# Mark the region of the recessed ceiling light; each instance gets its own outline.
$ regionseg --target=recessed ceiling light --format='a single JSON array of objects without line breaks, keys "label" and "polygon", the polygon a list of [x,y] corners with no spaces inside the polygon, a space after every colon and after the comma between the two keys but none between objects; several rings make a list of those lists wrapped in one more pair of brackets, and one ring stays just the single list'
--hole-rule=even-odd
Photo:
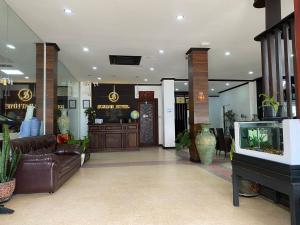
[{"label": "recessed ceiling light", "polygon": [[65,15],[71,15],[72,14],[72,10],[67,8],[65,8],[64,11]]},{"label": "recessed ceiling light", "polygon": [[180,21],[184,19],[184,16],[183,15],[179,15],[176,17],[178,21]]},{"label": "recessed ceiling light", "polygon": [[83,47],[83,51],[86,52],[90,51],[89,50],[89,48],[85,47]]},{"label": "recessed ceiling light", "polygon": [[148,79],[146,78],[143,80],[146,82],[148,82]]},{"label": "recessed ceiling light", "polygon": [[99,80],[102,80],[102,78],[100,77],[96,78]]},{"label": "recessed ceiling light", "polygon": [[160,55],[161,54],[164,54],[164,50],[159,50]]},{"label": "recessed ceiling light", "polygon": [[7,44],[6,47],[10,49],[16,49],[16,47],[15,46],[11,44]]},{"label": "recessed ceiling light", "polygon": [[93,70],[97,70],[97,67],[95,66],[92,67]]},{"label": "recessed ceiling light", "polygon": [[177,88],[174,90],[179,91],[179,89]]},{"label": "recessed ceiling light", "polygon": [[183,84],[187,86],[189,84],[186,82]]},{"label": "recessed ceiling light", "polygon": [[230,82],[229,84],[228,82],[224,85],[229,86],[230,86]]},{"label": "recessed ceiling light", "polygon": [[23,77],[26,79],[29,79],[29,77],[27,76]]},{"label": "recessed ceiling light", "polygon": [[213,89],[212,87],[211,91],[215,91],[214,87]]},{"label": "recessed ceiling light", "polygon": [[8,75],[24,75],[24,73],[22,71],[14,69],[1,69],[2,72]]},{"label": "recessed ceiling light", "polygon": [[294,54],[291,54],[291,57],[294,57]]},{"label": "recessed ceiling light", "polygon": [[210,42],[202,42],[201,44],[202,46],[206,46],[210,45]]},{"label": "recessed ceiling light", "polygon": [[155,69],[152,67],[150,67],[150,71],[154,71]]},{"label": "recessed ceiling light", "polygon": [[251,75],[255,73],[253,71],[249,71],[249,75]]},{"label": "recessed ceiling light", "polygon": [[231,52],[227,51],[225,52],[225,56],[230,56],[231,54]]}]

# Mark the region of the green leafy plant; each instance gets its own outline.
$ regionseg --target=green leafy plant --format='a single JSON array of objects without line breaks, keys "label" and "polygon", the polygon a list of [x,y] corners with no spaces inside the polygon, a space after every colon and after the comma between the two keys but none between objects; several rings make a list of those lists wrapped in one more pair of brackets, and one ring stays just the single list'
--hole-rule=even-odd
[{"label": "green leafy plant", "polygon": [[249,146],[252,147],[259,147],[264,143],[266,142],[264,141],[267,136],[268,135],[263,134],[259,134],[257,135],[249,136],[248,143],[249,141]]},{"label": "green leafy plant", "polygon": [[232,111],[234,110],[229,110],[223,115],[225,116],[225,120],[230,128],[232,128],[234,123],[236,120],[236,114]]},{"label": "green leafy plant", "polygon": [[178,134],[176,140],[176,150],[181,150],[186,147],[189,147],[191,143],[189,131],[187,130],[183,131],[183,132]]},{"label": "green leafy plant", "polygon": [[21,158],[21,152],[17,149],[12,149],[10,143],[9,130],[9,126],[6,124],[2,124],[3,130],[3,137],[2,148],[0,151],[0,183],[4,183],[10,181],[14,178],[18,164]]},{"label": "green leafy plant", "polygon": [[82,152],[82,153],[86,153],[85,152],[88,147],[88,145],[90,141],[88,137],[89,136],[83,136],[85,137],[81,140],[74,139],[74,137],[71,133],[70,138],[71,139],[67,141],[67,144],[73,145],[75,144],[79,144],[81,146]]},{"label": "green leafy plant", "polygon": [[94,124],[96,117],[96,111],[91,107],[90,107],[85,110],[85,114],[88,118],[89,124]]},{"label": "green leafy plant", "polygon": [[275,97],[272,97],[266,94],[261,94],[258,96],[263,98],[262,105],[263,106],[271,106],[275,112],[276,113],[278,112],[279,106],[280,105],[279,102],[278,102],[273,98]]}]

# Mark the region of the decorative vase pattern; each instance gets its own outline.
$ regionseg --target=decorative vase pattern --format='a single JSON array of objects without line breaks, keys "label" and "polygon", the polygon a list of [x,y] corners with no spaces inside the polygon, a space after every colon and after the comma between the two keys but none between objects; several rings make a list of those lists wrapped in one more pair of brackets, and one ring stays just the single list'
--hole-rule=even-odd
[{"label": "decorative vase pattern", "polygon": [[215,146],[216,148],[216,139],[214,135],[210,132],[209,128],[209,124],[201,124],[202,130],[201,128],[201,132],[197,134],[195,142],[199,155],[201,161],[204,165],[208,165],[212,163],[216,151]]},{"label": "decorative vase pattern", "polygon": [[70,120],[68,116],[67,115],[67,110],[65,109],[61,109],[61,117],[59,117],[57,123],[58,121],[58,126],[61,134],[68,134],[70,125]]},{"label": "decorative vase pattern", "polygon": [[0,183],[0,203],[6,202],[7,201],[11,198],[13,193],[15,189],[15,179],[12,180],[8,182],[2,183]]}]

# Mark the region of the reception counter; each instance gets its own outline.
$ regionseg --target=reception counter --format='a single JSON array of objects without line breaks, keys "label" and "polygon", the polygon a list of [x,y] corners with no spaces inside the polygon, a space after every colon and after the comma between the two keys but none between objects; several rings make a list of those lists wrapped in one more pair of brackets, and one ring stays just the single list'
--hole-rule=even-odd
[{"label": "reception counter", "polygon": [[139,144],[139,137],[138,124],[136,123],[121,124],[117,123],[108,123],[106,124],[101,124],[89,125],[89,133],[90,141],[89,148],[90,152],[99,152],[120,151],[127,151],[138,150]]}]

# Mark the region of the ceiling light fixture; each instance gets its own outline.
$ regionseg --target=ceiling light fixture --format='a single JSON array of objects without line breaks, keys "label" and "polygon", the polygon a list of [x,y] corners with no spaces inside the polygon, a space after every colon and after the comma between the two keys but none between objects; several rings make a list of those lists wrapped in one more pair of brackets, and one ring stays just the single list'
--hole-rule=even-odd
[{"label": "ceiling light fixture", "polygon": [[210,45],[210,42],[202,42],[201,44],[202,46],[206,46]]},{"label": "ceiling light fixture", "polygon": [[95,66],[92,67],[93,70],[97,70],[97,67]]},{"label": "ceiling light fixture", "polygon": [[155,70],[154,67],[150,67],[150,71],[154,71]]},{"label": "ceiling light fixture", "polygon": [[214,87],[213,89],[212,87],[211,91],[215,91]]},{"label": "ceiling light fixture", "polygon": [[230,86],[230,82],[229,84],[228,82],[224,85],[229,86]]},{"label": "ceiling light fixture", "polygon": [[186,86],[189,84],[186,82],[183,84]]},{"label": "ceiling light fixture", "polygon": [[89,48],[85,47],[83,47],[83,51],[86,52],[90,51],[89,50]]},{"label": "ceiling light fixture", "polygon": [[174,90],[179,91],[179,89],[177,88]]},{"label": "ceiling light fixture", "polygon": [[161,54],[164,54],[164,50],[159,50],[160,55]]},{"label": "ceiling light fixture", "polygon": [[29,78],[29,76],[26,76],[23,78],[28,80]]},{"label": "ceiling light fixture", "polygon": [[64,11],[65,15],[72,15],[72,10],[67,8],[65,8]]},{"label": "ceiling light fixture", "polygon": [[249,71],[249,75],[253,75],[255,73],[253,71]]},{"label": "ceiling light fixture", "polygon": [[148,82],[148,79],[146,78],[143,80],[146,82]]},{"label": "ceiling light fixture", "polygon": [[102,78],[100,77],[96,78],[99,80],[102,80]]},{"label": "ceiling light fixture", "polygon": [[2,72],[8,75],[23,75],[25,74],[21,71],[16,69],[1,69],[1,73]]},{"label": "ceiling light fixture", "polygon": [[291,54],[291,57],[294,57],[294,54]]},{"label": "ceiling light fixture", "polygon": [[184,16],[183,15],[179,15],[176,17],[178,21],[182,21],[184,18]]},{"label": "ceiling light fixture", "polygon": [[10,49],[16,49],[16,47],[15,46],[11,44],[7,44],[6,47]]},{"label": "ceiling light fixture", "polygon": [[231,52],[227,51],[225,52],[225,56],[230,56],[231,54]]}]

